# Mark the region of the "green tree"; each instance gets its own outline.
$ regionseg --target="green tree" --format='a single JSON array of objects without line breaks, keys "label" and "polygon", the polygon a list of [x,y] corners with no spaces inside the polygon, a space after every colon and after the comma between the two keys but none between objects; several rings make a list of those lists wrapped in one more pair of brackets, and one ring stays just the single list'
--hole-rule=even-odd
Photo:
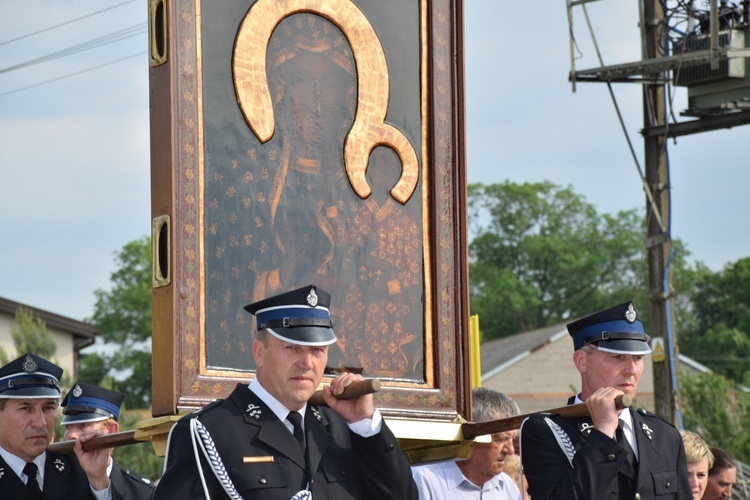
[{"label": "green tree", "polygon": [[4,352],[0,352],[0,361],[4,364],[27,352],[30,352],[36,355],[52,361],[57,349],[55,342],[51,335],[47,332],[46,325],[44,321],[34,316],[30,309],[20,306],[15,313],[15,321],[10,330],[16,351],[16,354],[10,357]]},{"label": "green tree", "polygon": [[125,245],[115,258],[117,269],[111,275],[111,290],[95,290],[96,301],[94,315],[89,321],[97,326],[104,343],[96,352],[82,356],[79,378],[85,382],[99,385],[109,377],[112,381],[112,388],[126,394],[125,405],[130,409],[149,408],[151,403],[151,279],[150,239],[146,236]]},{"label": "green tree", "polygon": [[692,303],[692,311],[693,319],[683,328],[680,341],[681,352],[702,363],[717,373],[725,376],[736,382],[750,385],[750,258],[744,258],[733,263],[727,264],[722,272],[712,273],[704,270],[697,278]]},{"label": "green tree", "polygon": [[549,182],[516,184],[507,182],[493,185],[471,184],[468,191],[469,227],[473,237],[469,245],[470,265],[470,292],[472,313],[480,315],[484,341],[585,315],[618,302],[636,298],[642,314],[646,308],[645,290],[646,270],[643,261],[644,218],[636,210],[622,211],[615,215],[601,214],[570,188],[562,188]]},{"label": "green tree", "polygon": [[693,375],[680,374],[683,422],[686,428],[695,431],[711,444],[725,449],[742,462],[750,462],[750,428],[746,425],[750,420],[750,394],[738,388],[737,384],[720,375],[710,372]]}]

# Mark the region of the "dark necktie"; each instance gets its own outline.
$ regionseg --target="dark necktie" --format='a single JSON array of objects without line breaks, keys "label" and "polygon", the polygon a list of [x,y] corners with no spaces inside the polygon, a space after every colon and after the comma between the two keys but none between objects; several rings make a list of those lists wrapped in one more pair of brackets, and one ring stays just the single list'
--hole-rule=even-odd
[{"label": "dark necktie", "polygon": [[24,467],[23,471],[26,475],[28,479],[26,485],[31,492],[35,499],[40,500],[42,495],[39,485],[37,481],[37,475],[38,467],[32,462],[28,462]]},{"label": "dark necktie", "polygon": [[301,421],[302,417],[300,413],[293,411],[288,414],[287,420],[292,423],[293,428],[294,436],[297,440],[303,457],[305,457],[305,440],[304,433],[302,428]]},{"label": "dark necktie", "polygon": [[624,432],[623,426],[624,424],[622,420],[618,420],[618,427],[616,431],[616,439],[619,444],[627,451],[627,461],[630,465],[632,467],[633,471],[637,471],[637,463],[634,452],[627,439]]}]

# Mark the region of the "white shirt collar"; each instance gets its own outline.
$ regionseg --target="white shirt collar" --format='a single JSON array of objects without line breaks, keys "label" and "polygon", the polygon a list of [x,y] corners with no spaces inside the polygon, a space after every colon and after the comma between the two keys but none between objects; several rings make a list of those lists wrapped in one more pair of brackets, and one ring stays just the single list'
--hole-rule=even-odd
[{"label": "white shirt collar", "polygon": [[[284,423],[290,431],[294,431],[291,423],[286,420],[287,416],[291,410],[287,408],[273,396],[262,386],[257,377],[255,377],[248,386],[248,389],[254,393],[264,403],[270,408],[280,421]],[[304,430],[304,420],[307,404],[297,412],[302,415],[302,426]]]},{"label": "white shirt collar", "polygon": [[[19,478],[23,477],[23,470],[27,462],[1,447],[0,448],[0,455],[6,463],[16,474]],[[39,472],[39,481],[40,488],[43,488],[44,474],[46,459],[46,453],[43,453],[37,457],[32,461],[37,465]]]},{"label": "white shirt collar", "polygon": [[465,476],[454,460],[453,463],[453,467],[446,468],[445,473],[445,479],[449,490],[455,489],[463,484],[467,487],[481,491],[487,491],[493,489],[504,489],[504,479],[512,480],[508,475],[503,472],[494,476],[482,485],[479,486],[474,483]]}]

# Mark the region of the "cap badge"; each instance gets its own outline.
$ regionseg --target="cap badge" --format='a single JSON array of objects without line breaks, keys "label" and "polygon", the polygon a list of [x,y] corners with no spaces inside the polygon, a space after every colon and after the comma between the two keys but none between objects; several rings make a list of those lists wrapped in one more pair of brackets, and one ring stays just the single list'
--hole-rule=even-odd
[{"label": "cap badge", "polygon": [[309,293],[306,298],[306,303],[312,307],[316,307],[318,303],[318,297],[316,293],[315,288],[311,288],[310,292]]},{"label": "cap badge", "polygon": [[249,404],[246,410],[248,417],[253,417],[251,418],[259,419],[261,415],[261,407],[254,404]]},{"label": "cap badge", "polygon": [[82,389],[78,383],[76,383],[76,384],[72,391],[72,395],[77,398],[81,396],[83,392]]},{"label": "cap badge", "polygon": [[635,311],[634,307],[632,303],[630,303],[626,312],[625,313],[625,318],[627,322],[632,323],[636,321],[637,315]]},{"label": "cap badge", "polygon": [[34,359],[33,359],[29,353],[26,357],[23,362],[22,369],[27,373],[35,373],[38,369],[38,365]]}]

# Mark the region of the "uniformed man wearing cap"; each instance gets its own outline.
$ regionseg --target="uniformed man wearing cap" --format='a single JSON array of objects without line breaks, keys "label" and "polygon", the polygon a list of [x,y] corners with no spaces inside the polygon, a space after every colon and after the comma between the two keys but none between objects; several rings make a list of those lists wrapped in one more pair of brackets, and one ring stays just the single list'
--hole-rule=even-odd
[{"label": "uniformed man wearing cap", "polygon": [[336,341],[329,310],[330,294],[312,285],[247,305],[245,309],[256,316],[258,335],[251,346],[257,372],[250,386],[239,384],[229,396],[181,419],[170,432],[165,472],[156,489],[156,499],[241,498],[257,500],[281,500],[311,498],[319,500],[374,499],[416,500],[418,496],[409,466],[396,439],[374,407],[372,394],[349,400],[338,400],[333,396],[363,376],[345,372],[324,389],[325,406],[317,407],[306,403],[318,387],[327,363],[328,347]]},{"label": "uniformed man wearing cap", "polygon": [[[72,440],[89,431],[99,430],[106,434],[113,434],[119,432],[119,420],[120,409],[126,394],[93,385],[77,382],[62,401],[63,413],[62,425],[65,427],[64,440]],[[124,497],[130,499],[148,499],[152,497],[154,486],[149,479],[131,471],[118,467],[110,456],[107,470],[113,489],[117,491]]]},{"label": "uniformed man wearing cap", "polygon": [[593,500],[620,499],[692,499],[688,478],[685,452],[678,430],[657,416],[642,409],[617,410],[614,399],[623,394],[634,399],[642,373],[645,355],[652,351],[633,302],[627,302],[571,323],[566,326],[574,344],[573,361],[581,376],[581,392],[569,399],[568,404],[585,402],[591,416],[579,419],[565,419],[553,414],[541,414],[526,420],[520,429],[521,457],[531,499]]},{"label": "uniformed man wearing cap", "polygon": [[0,368],[0,498],[17,500],[62,499],[78,500],[89,498],[95,499],[122,498],[110,488],[110,482],[106,472],[108,453],[104,450],[83,452],[82,443],[101,433],[95,431],[82,435],[75,446],[75,454],[57,455],[46,452],[47,445],[54,439],[54,427],[58,417],[58,407],[60,394],[59,381],[64,370],[47,360],[33,354],[28,353]]}]

